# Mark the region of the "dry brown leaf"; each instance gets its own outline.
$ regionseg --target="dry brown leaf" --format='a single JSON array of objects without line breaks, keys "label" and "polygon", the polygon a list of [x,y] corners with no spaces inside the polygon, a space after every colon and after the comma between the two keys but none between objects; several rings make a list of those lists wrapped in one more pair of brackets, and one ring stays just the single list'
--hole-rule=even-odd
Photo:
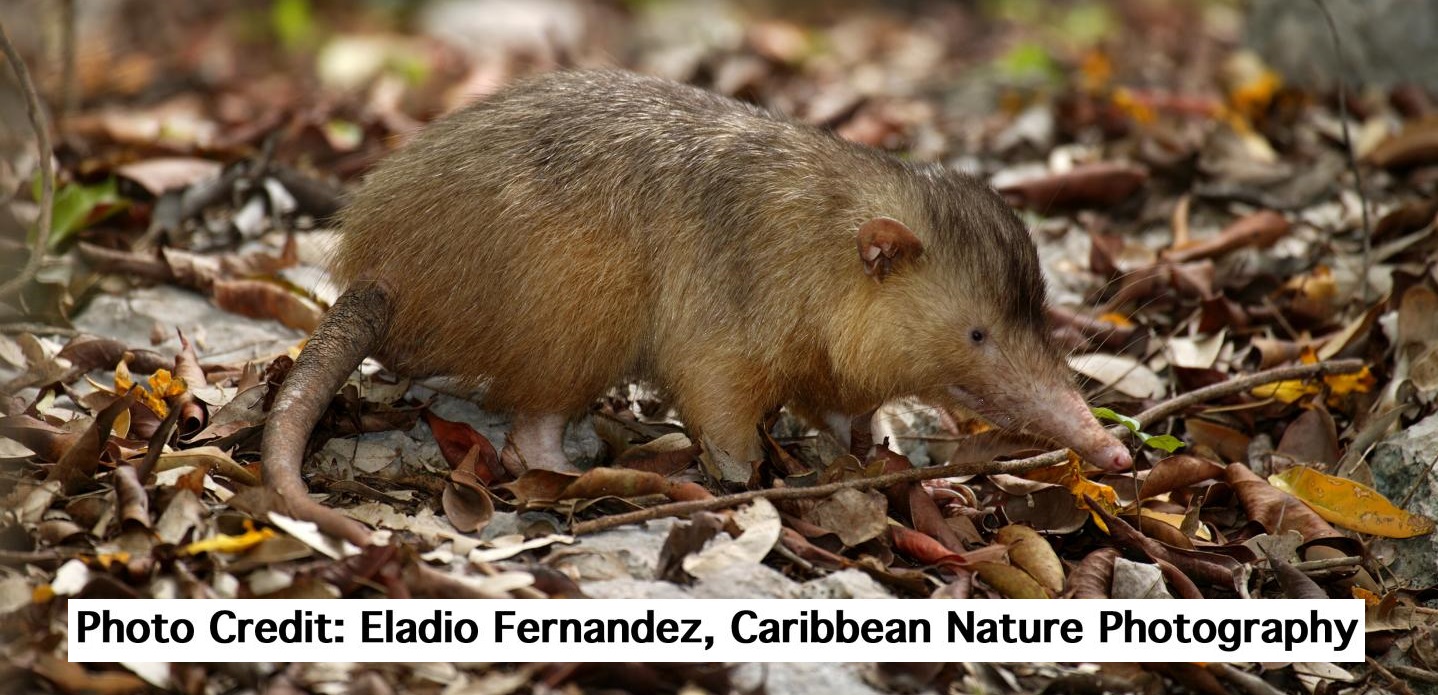
[{"label": "dry brown leaf", "polygon": [[1367,155],[1366,159],[1376,166],[1392,169],[1403,169],[1438,162],[1438,117],[1430,117],[1407,125],[1403,130],[1382,143]]},{"label": "dry brown leaf", "polygon": [[148,497],[142,484],[137,475],[136,469],[128,465],[121,465],[116,467],[112,477],[116,502],[116,508],[119,512],[122,527],[148,529],[151,525]]},{"label": "dry brown leaf", "polygon": [[427,409],[423,413],[423,417],[443,455],[453,469],[466,468],[487,486],[502,478],[503,470],[498,455],[490,441],[466,423],[445,420]]},{"label": "dry brown leaf", "polygon": [[46,481],[59,481],[65,494],[73,494],[91,481],[100,464],[100,458],[110,437],[112,425],[120,413],[128,409],[139,396],[138,390],[134,390],[117,399],[98,414],[90,425],[51,470]]},{"label": "dry brown leaf", "polygon": [[997,191],[1023,207],[1042,211],[1083,207],[1104,208],[1114,206],[1126,200],[1148,182],[1148,170],[1140,165],[1116,162],[1102,162],[1075,167],[1070,171],[1028,179],[999,187]]},{"label": "dry brown leaf", "polygon": [[222,309],[251,318],[275,320],[286,326],[311,333],[318,325],[322,312],[316,307],[285,287],[273,283],[257,280],[216,280],[212,288],[215,304]]},{"label": "dry brown leaf", "polygon": [[66,661],[46,653],[40,655],[33,666],[34,672],[52,683],[60,692],[75,695],[128,695],[149,690],[150,686],[140,678],[128,672],[114,671],[89,671],[83,665]]},{"label": "dry brown leaf", "polygon": [[1119,549],[1110,547],[1096,549],[1089,553],[1068,576],[1065,597],[1084,599],[1089,598],[1111,598],[1110,590],[1114,569],[1114,562],[1120,555]]},{"label": "dry brown leaf", "polygon": [[884,495],[874,491],[863,492],[846,488],[818,502],[804,515],[805,519],[836,534],[845,546],[853,547],[883,534],[888,525],[887,511],[888,503]]},{"label": "dry brown leaf", "polygon": [[581,499],[595,499],[603,497],[629,498],[666,493],[670,486],[669,481],[657,474],[644,471],[603,467],[598,467],[584,473],[567,486],[559,495],[558,500]]},{"label": "dry brown leaf", "polygon": [[981,580],[1005,598],[1018,599],[1045,599],[1050,597],[1047,591],[1029,574],[1014,566],[993,562],[979,562],[973,564],[972,568]]},{"label": "dry brown leaf", "polygon": [[1156,463],[1142,483],[1139,493],[1140,499],[1147,499],[1187,487],[1196,483],[1217,478],[1223,474],[1224,466],[1216,462],[1195,456],[1183,454],[1177,454],[1165,458]]},{"label": "dry brown leaf", "polygon": [[1024,570],[1044,587],[1056,594],[1062,591],[1064,586],[1064,574],[1062,564],[1049,543],[1030,527],[1012,524],[998,530],[995,535],[995,541],[1008,546],[1009,558],[1014,565]]},{"label": "dry brown leaf", "polygon": [[1268,533],[1278,535],[1290,530],[1300,533],[1305,543],[1320,539],[1344,537],[1311,509],[1296,498],[1276,488],[1253,473],[1246,465],[1231,462],[1225,469],[1225,478],[1246,511],[1249,519],[1262,525]]},{"label": "dry brown leaf", "polygon": [[449,479],[442,494],[442,504],[446,517],[457,530],[464,533],[475,533],[485,527],[494,515],[493,502],[489,494],[477,477],[470,470],[456,469],[450,473]]},{"label": "dry brown leaf", "polygon": [[260,480],[247,469],[232,458],[224,450],[214,446],[200,446],[182,450],[166,452],[160,455],[155,464],[154,472],[189,466],[227,478],[246,486],[259,486]]},{"label": "dry brown leaf", "polygon": [[1215,257],[1242,248],[1271,246],[1289,232],[1291,225],[1283,215],[1270,210],[1262,210],[1238,219],[1215,236],[1166,253],[1164,257],[1172,262],[1181,263]]},{"label": "dry brown leaf", "polygon": [[1276,452],[1301,463],[1331,465],[1336,464],[1339,458],[1339,445],[1336,425],[1331,415],[1321,404],[1307,409],[1285,429],[1277,447]]}]

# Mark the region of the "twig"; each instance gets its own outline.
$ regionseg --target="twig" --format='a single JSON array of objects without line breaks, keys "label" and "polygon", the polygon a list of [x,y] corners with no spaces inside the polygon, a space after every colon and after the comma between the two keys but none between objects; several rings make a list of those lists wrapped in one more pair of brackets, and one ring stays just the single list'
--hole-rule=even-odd
[{"label": "twig", "polygon": [[1344,150],[1348,166],[1355,180],[1355,187],[1360,203],[1363,229],[1362,248],[1362,299],[1365,305],[1370,301],[1370,289],[1368,279],[1371,263],[1372,230],[1369,216],[1368,205],[1361,172],[1352,146],[1347,114],[1346,84],[1345,75],[1348,71],[1342,45],[1335,21],[1322,0],[1312,0],[1323,15],[1328,27],[1333,42],[1338,69],[1338,103]]},{"label": "twig", "polygon": [[1361,565],[1363,561],[1362,557],[1352,556],[1327,558],[1296,563],[1291,567],[1305,573],[1309,573],[1337,568],[1352,567]]},{"label": "twig", "polygon": [[1438,673],[1427,670],[1409,666],[1395,665],[1391,670],[1397,675],[1405,676],[1411,680],[1415,680],[1431,684],[1438,684]]},{"label": "twig", "polygon": [[1205,666],[1209,671],[1224,678],[1244,692],[1250,695],[1281,695],[1283,691],[1279,690],[1260,677],[1242,670],[1230,664],[1224,663],[1210,663]]},{"label": "twig", "polygon": [[1388,685],[1401,695],[1414,695],[1413,691],[1408,687],[1405,680],[1397,677],[1379,662],[1371,657],[1365,657],[1367,664],[1379,674],[1389,681]]},{"label": "twig", "polygon": [[13,323],[0,324],[0,333],[7,334],[32,333],[39,335],[54,335],[70,337],[79,335],[81,331],[71,328],[47,325],[42,323],[17,322]]},{"label": "twig", "polygon": [[4,299],[23,288],[35,277],[44,258],[47,254],[53,210],[53,181],[54,177],[48,121],[37,92],[28,70],[5,32],[3,23],[0,23],[0,47],[15,73],[26,102],[28,116],[36,136],[41,176],[41,189],[40,210],[34,249],[19,275],[0,286],[0,299]]},{"label": "twig", "polygon": [[[863,490],[938,478],[974,475],[1017,474],[1060,463],[1068,458],[1067,448],[1027,458],[1007,461],[961,462],[932,467],[909,469],[864,479],[849,480],[809,487],[787,487],[746,491],[709,499],[670,503],[640,510],[607,516],[574,524],[570,533],[581,535],[654,519],[688,515],[694,512],[728,508],[758,499],[781,500],[825,497],[845,489]],[[1135,416],[1142,427],[1205,401],[1246,392],[1258,386],[1279,381],[1304,379],[1329,374],[1353,373],[1365,366],[1361,360],[1340,360],[1276,368],[1212,385],[1172,398]],[[1109,429],[1116,437],[1128,437],[1131,432],[1120,425]]]},{"label": "twig", "polygon": [[1348,374],[1360,371],[1365,365],[1361,359],[1346,359],[1275,368],[1211,385],[1170,399],[1142,412],[1134,417],[1143,427],[1169,416],[1198,403],[1250,391],[1255,387],[1282,381],[1303,380],[1315,377],[1336,374]]}]

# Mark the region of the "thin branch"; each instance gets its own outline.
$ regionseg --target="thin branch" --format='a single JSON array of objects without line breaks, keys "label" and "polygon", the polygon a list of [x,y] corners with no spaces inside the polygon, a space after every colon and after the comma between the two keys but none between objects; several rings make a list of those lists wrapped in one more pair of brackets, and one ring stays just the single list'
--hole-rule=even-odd
[{"label": "thin branch", "polygon": [[35,245],[22,271],[14,278],[0,286],[0,299],[6,298],[22,289],[35,277],[48,250],[53,210],[53,182],[54,176],[48,120],[41,104],[39,96],[28,70],[5,32],[3,23],[0,23],[0,47],[15,73],[26,102],[28,116],[36,136],[41,178],[41,189],[40,210]]},{"label": "thin branch", "polygon": [[1363,558],[1356,556],[1344,556],[1346,557],[1327,558],[1296,563],[1291,566],[1303,573],[1309,573],[1339,568],[1353,567],[1362,565]]},{"label": "thin branch", "polygon": [[80,331],[76,329],[49,325],[41,323],[19,322],[13,323],[0,324],[0,334],[33,333],[37,335],[53,335],[69,337],[80,335]]},{"label": "thin branch", "polygon": [[[641,510],[607,516],[574,524],[570,531],[576,536],[660,518],[689,515],[695,512],[728,508],[758,499],[781,500],[826,497],[845,489],[864,490],[939,478],[973,475],[1018,474],[1064,462],[1068,455],[1066,448],[1027,458],[1007,461],[988,461],[953,463],[940,466],[909,469],[864,479],[849,480],[810,487],[788,487],[746,491],[709,499],[669,503]],[[1205,401],[1247,392],[1258,386],[1281,381],[1306,379],[1329,374],[1355,373],[1364,367],[1362,360],[1340,360],[1276,368],[1201,388],[1172,398],[1135,416],[1143,427]],[[1132,433],[1121,425],[1109,429],[1116,437],[1126,437]]]},{"label": "thin branch", "polygon": [[1338,68],[1338,103],[1344,150],[1348,166],[1355,180],[1355,187],[1360,203],[1363,229],[1362,248],[1362,299],[1365,305],[1370,301],[1370,290],[1368,276],[1371,266],[1372,229],[1369,216],[1368,204],[1361,171],[1351,141],[1348,116],[1345,75],[1348,71],[1340,37],[1335,21],[1322,0],[1312,0],[1323,15],[1328,27],[1333,44]]},{"label": "thin branch", "polygon": [[1410,679],[1410,681],[1419,681],[1431,684],[1438,684],[1438,673],[1431,671],[1414,667],[1401,665],[1396,665],[1391,668],[1395,675],[1401,675]]},{"label": "thin branch", "polygon": [[1414,695],[1414,691],[1409,688],[1406,681],[1396,676],[1379,662],[1371,657],[1365,657],[1366,662],[1372,669],[1383,677],[1388,681],[1388,685],[1401,695]]}]

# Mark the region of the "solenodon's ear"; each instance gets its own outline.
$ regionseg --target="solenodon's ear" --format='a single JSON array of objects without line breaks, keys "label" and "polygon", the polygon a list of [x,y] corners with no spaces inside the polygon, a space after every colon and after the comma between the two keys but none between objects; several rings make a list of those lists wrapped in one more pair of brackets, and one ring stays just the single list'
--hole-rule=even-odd
[{"label": "solenodon's ear", "polygon": [[896,264],[917,259],[923,253],[923,244],[907,226],[897,220],[887,217],[874,217],[860,226],[857,236],[858,251],[866,274],[881,282],[892,273]]}]

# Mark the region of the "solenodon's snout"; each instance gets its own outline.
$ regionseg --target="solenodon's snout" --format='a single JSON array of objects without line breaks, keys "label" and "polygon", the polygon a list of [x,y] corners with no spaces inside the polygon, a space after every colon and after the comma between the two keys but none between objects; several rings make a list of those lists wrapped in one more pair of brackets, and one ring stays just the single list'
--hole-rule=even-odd
[{"label": "solenodon's snout", "polygon": [[1082,453],[1084,458],[1094,464],[1109,471],[1123,471],[1132,467],[1132,456],[1125,446],[1115,440],[1113,444],[1107,445],[1091,453]]}]

